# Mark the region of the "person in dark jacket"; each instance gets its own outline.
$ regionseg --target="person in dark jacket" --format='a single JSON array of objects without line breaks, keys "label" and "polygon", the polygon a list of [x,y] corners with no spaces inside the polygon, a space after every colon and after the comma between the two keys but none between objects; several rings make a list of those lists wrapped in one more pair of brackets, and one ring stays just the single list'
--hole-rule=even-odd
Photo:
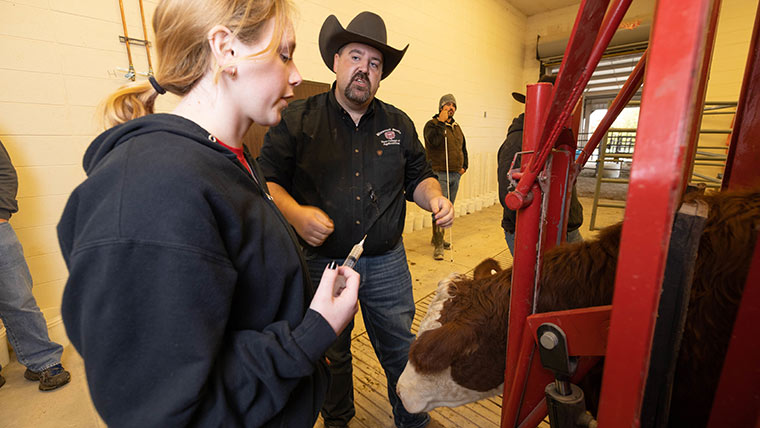
[{"label": "person in dark jacket", "polygon": [[[56,389],[68,383],[71,377],[61,364],[62,346],[50,340],[45,318],[39,308],[32,292],[32,278],[23,253],[23,249],[9,220],[18,209],[16,198],[18,183],[16,171],[4,146],[0,141],[0,317],[8,333],[7,337],[10,341],[19,362],[27,367],[23,377],[29,380],[39,381],[39,389],[45,391]],[[0,388],[6,381],[0,374]]]},{"label": "person in dark jacket", "polygon": [[[466,140],[461,128],[454,118],[457,107],[456,100],[452,94],[445,94],[439,101],[439,113],[426,123],[424,130],[424,136],[426,152],[444,194],[453,204],[455,201],[461,176],[465,173],[468,167],[468,157],[466,145]],[[444,241],[444,230],[436,225],[434,221],[432,231],[433,235],[431,242],[434,246],[434,260],[444,260],[444,248],[449,250],[450,244]]]},{"label": "person in dark jacket", "polygon": [[[84,360],[89,389],[96,408],[108,426],[141,427],[219,426],[228,427],[304,427],[314,425],[330,380],[323,354],[357,312],[358,274],[346,267],[327,266],[315,291],[292,229],[274,204],[257,163],[243,147],[242,137],[253,122],[275,126],[301,78],[291,58],[295,45],[287,0],[169,1],[158,3],[153,20],[158,61],[155,77],[121,88],[106,101],[106,123],[119,124],[99,135],[86,151],[83,163],[88,178],[70,195],[58,227],[60,246],[70,274],[64,291],[62,313],[68,336]],[[152,114],[155,97],[168,91],[182,97],[171,114]],[[333,293],[338,275],[345,280],[345,289]]]},{"label": "person in dark jacket", "polygon": [[[375,98],[381,79],[387,78],[406,52],[387,46],[386,28],[382,18],[372,12],[361,12],[344,29],[334,15],[324,21],[319,38],[320,52],[325,65],[336,73],[336,80],[330,91],[297,101],[284,111],[281,123],[267,132],[261,152],[260,160],[275,201],[300,236],[313,278],[324,263],[344,259],[355,244],[364,240],[364,253],[355,266],[362,276],[359,298],[367,332],[387,378],[389,400],[397,427],[420,428],[429,422],[428,414],[409,414],[395,392],[396,383],[407,363],[409,347],[415,337],[410,331],[415,309],[411,277],[402,238],[406,201],[414,201],[422,208],[432,212],[439,227],[449,227],[453,221],[452,204],[445,198],[427,160],[413,123],[404,112]],[[326,427],[346,426],[354,415],[351,339],[351,324],[327,354],[334,380],[322,411]]]},{"label": "person in dark jacket", "polygon": [[[514,255],[514,244],[516,217],[516,212],[506,207],[505,197],[512,189],[508,174],[512,162],[518,152],[522,151],[524,112],[516,117],[508,128],[507,137],[498,150],[497,159],[497,173],[499,193],[499,200],[503,208],[502,226],[510,252]],[[576,187],[572,186],[571,203],[568,218],[566,242],[575,242],[583,239],[579,231],[583,221],[583,208],[577,196]],[[555,83],[556,76],[545,75],[540,78],[538,82]],[[516,92],[511,93],[515,100],[521,103],[525,104],[525,95]],[[518,169],[520,165],[520,155],[515,161],[514,169]]]}]

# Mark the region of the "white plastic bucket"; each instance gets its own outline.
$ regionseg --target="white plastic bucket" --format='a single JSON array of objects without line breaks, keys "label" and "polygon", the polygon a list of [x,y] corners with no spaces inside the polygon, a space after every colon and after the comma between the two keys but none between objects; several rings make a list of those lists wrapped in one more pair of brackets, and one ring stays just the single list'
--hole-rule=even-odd
[{"label": "white plastic bucket", "polygon": [[432,227],[432,217],[427,211],[423,217],[423,228],[427,228]]},{"label": "white plastic bucket", "polygon": [[620,176],[621,165],[617,162],[609,162],[605,161],[603,165],[602,177],[607,178],[619,178]]},{"label": "white plastic bucket", "polygon": [[454,203],[455,214],[455,218],[461,216],[463,212],[466,208],[464,206],[462,202],[458,201]]},{"label": "white plastic bucket", "polygon": [[415,231],[420,230],[423,228],[423,224],[424,220],[423,221],[424,213],[419,211],[414,214],[414,226],[413,226]]}]

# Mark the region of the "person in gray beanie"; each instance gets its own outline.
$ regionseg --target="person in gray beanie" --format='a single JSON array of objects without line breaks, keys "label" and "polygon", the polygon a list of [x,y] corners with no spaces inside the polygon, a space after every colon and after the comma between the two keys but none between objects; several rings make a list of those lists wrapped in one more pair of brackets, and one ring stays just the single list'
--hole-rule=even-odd
[{"label": "person in gray beanie", "polygon": [[[461,176],[465,173],[468,167],[468,156],[466,146],[466,140],[461,128],[453,118],[457,108],[456,100],[453,94],[446,94],[441,97],[439,103],[439,112],[426,123],[424,130],[424,137],[427,156],[437,177],[444,195],[454,204]],[[444,230],[433,222],[433,234],[431,242],[435,246],[433,256],[435,260],[444,260],[444,249],[450,249],[450,244],[444,241]]]}]

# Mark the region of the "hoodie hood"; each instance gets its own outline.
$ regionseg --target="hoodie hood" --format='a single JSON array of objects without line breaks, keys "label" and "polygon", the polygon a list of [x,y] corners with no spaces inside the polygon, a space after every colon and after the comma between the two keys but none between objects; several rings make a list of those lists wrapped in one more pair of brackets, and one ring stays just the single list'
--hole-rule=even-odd
[{"label": "hoodie hood", "polygon": [[520,115],[514,118],[512,124],[509,126],[507,135],[508,134],[512,134],[511,133],[519,131],[521,132],[523,130],[524,118],[524,113],[521,113]]},{"label": "hoodie hood", "polygon": [[151,114],[113,127],[105,131],[93,141],[86,151],[83,160],[83,167],[88,176],[114,149],[133,138],[150,133],[168,133],[183,136],[194,140],[233,159],[235,155],[216,141],[212,135],[194,122],[173,114]]}]

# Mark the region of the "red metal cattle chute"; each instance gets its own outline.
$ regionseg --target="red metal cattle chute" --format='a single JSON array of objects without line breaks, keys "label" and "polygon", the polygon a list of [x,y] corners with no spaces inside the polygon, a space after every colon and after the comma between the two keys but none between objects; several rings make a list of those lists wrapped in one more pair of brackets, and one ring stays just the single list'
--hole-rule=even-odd
[{"label": "red metal cattle chute", "polygon": [[[523,149],[536,151],[531,158],[522,162],[522,172],[514,175],[519,181],[515,191],[506,196],[506,204],[517,212],[516,248],[512,284],[508,332],[502,427],[514,426],[521,420],[520,415],[531,414],[531,420],[539,414],[535,409],[542,405],[543,395],[537,390],[527,395],[523,393],[526,381],[536,382],[534,374],[539,369],[532,355],[529,337],[522,337],[527,315],[535,312],[534,296],[538,292],[535,288],[543,252],[563,240],[570,195],[577,173],[574,167],[570,173],[571,156],[554,156],[550,172],[537,179],[580,98],[584,89],[632,0],[617,0],[605,16],[609,0],[585,0],[581,4],[551,99],[536,85],[529,85],[527,94]],[[546,236],[540,236],[535,231],[544,230],[540,225],[548,219],[555,225]],[[559,199],[565,203],[543,204],[547,208],[541,209],[541,200]],[[552,177],[567,177],[562,186],[552,182]],[[543,197],[539,199],[538,182],[543,186]],[[574,145],[568,147],[574,151]]]},{"label": "red metal cattle chute", "polygon": [[[760,427],[760,396],[755,392],[760,381],[760,348],[755,341],[758,319],[760,319],[760,233],[743,294],[741,305],[734,324],[731,341],[725,359],[708,426],[714,428],[729,426]],[[760,4],[757,10],[741,92],[739,97],[723,183],[723,189],[731,189],[760,186],[760,175],[757,171],[760,164],[760,144],[757,139],[760,134],[760,86],[755,82],[760,82]]]},{"label": "red metal cattle chute", "polygon": [[[570,172],[565,190],[571,189],[578,172],[618,114],[636,92],[643,79],[645,64],[647,80],[642,101],[636,151],[622,236],[599,416],[600,426],[625,426],[638,427],[659,297],[675,210],[691,171],[691,158],[695,151],[720,2],[716,0],[696,0],[689,2],[659,0],[649,50],[640,61]],[[515,191],[507,196],[506,205],[518,211],[515,259],[510,307],[502,427],[533,427],[546,415],[542,391],[552,377],[535,362],[535,329],[534,300],[539,292],[536,287],[543,252],[556,242],[541,235],[547,219],[560,218],[566,225],[567,203],[545,204],[543,208],[535,207],[542,201],[569,198],[568,192],[556,194],[553,180],[559,175],[554,164],[550,173],[543,172],[559,134],[630,2],[618,1],[611,7],[602,25],[599,15],[606,9],[608,0],[582,1],[552,97],[547,101],[546,90],[530,85],[527,92],[525,146],[535,145],[535,153],[512,178],[520,180]],[[760,56],[754,47],[758,46],[759,11],[737,117],[737,130],[734,134],[724,183],[759,184],[760,144],[750,141],[760,127],[760,90],[752,83],[760,79]],[[577,311],[565,311],[553,315],[571,325],[586,316]],[[736,322],[734,336],[747,341],[754,327]],[[760,303],[754,298],[741,304],[756,312]],[[551,225],[549,233],[564,235],[563,228]],[[749,280],[756,277],[760,267],[755,260]],[[730,391],[731,382],[727,380],[720,387]],[[744,388],[748,391],[755,384],[744,381]],[[755,346],[753,358],[760,357]],[[739,121],[743,109],[746,117]]]}]

